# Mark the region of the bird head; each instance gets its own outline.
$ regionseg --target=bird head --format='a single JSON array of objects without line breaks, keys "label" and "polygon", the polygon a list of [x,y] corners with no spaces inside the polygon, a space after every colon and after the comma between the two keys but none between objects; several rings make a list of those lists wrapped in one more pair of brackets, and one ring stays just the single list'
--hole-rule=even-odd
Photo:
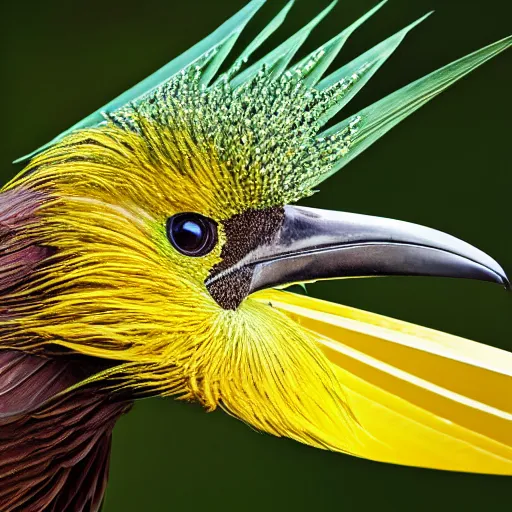
[{"label": "bird head", "polygon": [[[11,318],[3,328],[3,343],[36,351],[70,351],[112,362],[108,369],[92,377],[117,387],[199,401],[210,410],[220,406],[259,429],[319,446],[349,451],[345,442],[357,436],[359,425],[328,360],[309,331],[273,307],[260,290],[321,279],[389,275],[434,275],[471,278],[506,283],[504,272],[492,258],[460,240],[431,229],[393,220],[293,206],[296,202],[314,193],[317,186],[418,105],[418,90],[404,92],[323,132],[321,127],[361,87],[405,35],[404,30],[388,44],[386,57],[380,47],[320,86],[316,86],[331,54],[322,49],[291,69],[279,59],[271,59],[240,72],[240,61],[213,83],[209,83],[222,48],[206,53],[144,94],[140,101],[126,101],[115,109],[104,109],[101,122],[72,130],[35,157],[6,190],[23,190],[35,202],[33,219],[23,226],[22,236],[34,244],[53,250],[22,285],[5,298]],[[477,65],[476,61],[459,63],[451,82]],[[431,80],[424,86],[440,93],[439,82]],[[496,47],[485,54],[486,58],[499,51]]]}]

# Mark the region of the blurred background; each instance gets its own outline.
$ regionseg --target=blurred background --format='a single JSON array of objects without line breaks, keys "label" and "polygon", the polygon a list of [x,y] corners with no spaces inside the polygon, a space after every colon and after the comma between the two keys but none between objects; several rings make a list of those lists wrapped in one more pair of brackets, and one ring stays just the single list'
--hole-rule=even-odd
[{"label": "blurred background", "polygon": [[[198,406],[160,399],[148,399],[136,404],[134,411],[119,422],[115,434],[106,512],[206,510],[221,511],[411,510],[491,511],[510,508],[510,478],[447,473],[385,465],[309,448],[288,440],[260,434],[221,412],[206,414]],[[245,4],[245,0],[129,0],[47,1],[9,0],[0,6],[2,133],[0,148],[0,185],[21,169],[9,163],[44,143],[200,40]],[[510,49],[453,87],[397,127],[322,187],[321,193],[306,201],[306,205],[391,217],[432,226],[455,235],[490,253],[512,274],[512,208],[511,127],[512,53]],[[398,50],[340,116],[345,117],[411,81],[455,59],[512,33],[512,2],[508,0],[392,0],[353,36],[334,64],[341,65],[434,8],[437,12],[412,32]],[[307,287],[311,295],[392,316],[512,350],[512,295],[487,283],[415,278],[390,278],[318,283]],[[318,47],[376,4],[374,0],[342,1],[305,44],[298,57]],[[258,55],[293,33],[329,3],[325,0],[298,0],[287,22]],[[241,49],[284,4],[284,0],[269,0],[242,36],[236,48]]]}]

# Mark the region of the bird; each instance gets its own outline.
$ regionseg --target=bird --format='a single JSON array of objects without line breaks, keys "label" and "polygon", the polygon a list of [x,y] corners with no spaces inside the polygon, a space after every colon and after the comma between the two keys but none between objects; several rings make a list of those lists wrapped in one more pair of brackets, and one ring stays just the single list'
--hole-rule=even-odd
[{"label": "bird", "polygon": [[498,41],[425,76],[337,123],[330,122],[373,76],[424,16],[337,70],[328,70],[350,35],[386,4],[385,0],[324,45],[296,62],[293,58],[310,33],[335,7],[331,4],[301,30],[253,63],[250,58],[284,21],[294,2],[289,2],[236,58],[228,60],[236,41],[265,0],[253,0],[216,31],[159,70],[24,158],[24,169],[0,190],[0,497],[1,511],[99,511],[108,482],[110,449],[113,427],[139,397],[164,396],[201,403],[208,412],[220,408],[261,432],[292,439],[317,448],[388,463],[445,470],[512,475],[511,353],[444,333],[290,291],[290,286],[328,279],[391,276],[434,276],[482,280],[509,288],[506,272],[493,258],[464,241],[434,229],[402,221],[359,214],[310,208],[295,204],[317,192],[318,187],[405,118],[461,78],[512,45],[512,36]]}]

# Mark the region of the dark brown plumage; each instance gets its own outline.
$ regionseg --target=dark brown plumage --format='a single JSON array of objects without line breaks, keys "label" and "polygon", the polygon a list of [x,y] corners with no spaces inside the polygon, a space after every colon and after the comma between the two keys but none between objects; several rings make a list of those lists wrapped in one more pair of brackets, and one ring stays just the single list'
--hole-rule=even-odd
[{"label": "dark brown plumage", "polygon": [[50,359],[14,351],[1,351],[0,356],[0,498],[2,512],[64,512],[92,512],[100,509],[107,481],[112,430],[118,418],[130,408],[129,403],[110,396],[108,392],[93,388],[79,389],[56,398],[56,394],[85,377],[87,373],[79,362],[62,359]]}]

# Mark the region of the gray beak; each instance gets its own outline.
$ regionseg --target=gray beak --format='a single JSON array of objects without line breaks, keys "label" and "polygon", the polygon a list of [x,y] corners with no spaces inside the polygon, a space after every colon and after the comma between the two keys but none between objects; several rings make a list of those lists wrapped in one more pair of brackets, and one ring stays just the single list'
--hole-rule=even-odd
[{"label": "gray beak", "polygon": [[293,283],[333,278],[406,275],[411,276],[434,276],[473,279],[493,282],[509,287],[509,282],[504,271],[496,261],[480,250],[452,236],[436,230],[406,222],[357,214],[300,207],[285,206],[283,224],[271,242],[250,252],[238,263],[237,268],[250,267],[252,271],[249,293],[262,289]]}]

